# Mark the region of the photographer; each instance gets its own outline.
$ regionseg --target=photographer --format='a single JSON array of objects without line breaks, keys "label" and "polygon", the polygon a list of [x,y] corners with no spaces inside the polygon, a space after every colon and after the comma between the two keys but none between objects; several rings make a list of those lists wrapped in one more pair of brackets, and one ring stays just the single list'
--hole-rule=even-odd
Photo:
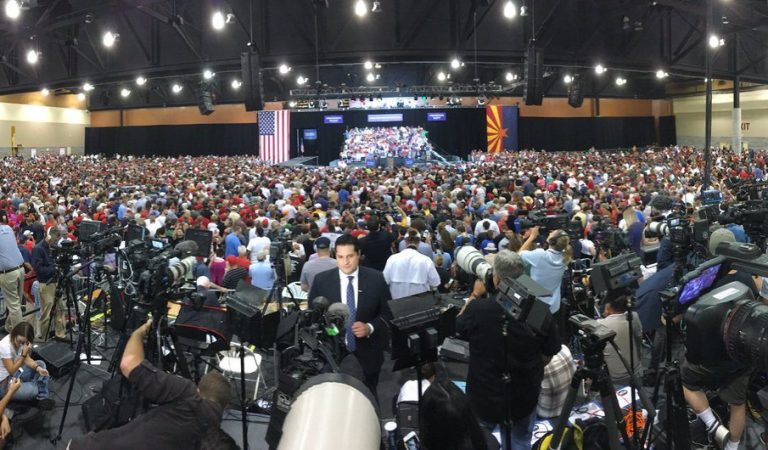
[{"label": "photographer", "polygon": [[78,437],[70,442],[68,449],[110,449],[114,450],[143,448],[164,449],[196,448],[210,433],[217,433],[223,411],[230,399],[230,385],[226,378],[214,370],[204,375],[197,386],[190,380],[160,371],[144,359],[144,339],[148,338],[153,322],[149,320],[133,332],[126,346],[120,365],[121,372],[135,387],[144,399],[158,406],[137,417],[127,424],[121,427]]},{"label": "photographer", "polygon": [[[631,337],[626,314],[629,299],[627,295],[621,295],[606,302],[603,317],[596,321],[616,333],[614,342],[620,351],[629,358],[630,339],[634,339],[633,345],[634,353],[633,358],[635,366],[634,373],[639,377],[642,372],[642,366],[640,350],[642,346],[642,328],[640,319],[637,312],[632,312],[634,324]],[[616,386],[629,385],[631,377],[613,346],[606,346],[604,353],[606,363],[613,382]]]},{"label": "photographer", "polygon": [[534,249],[535,243],[539,235],[539,226],[530,229],[530,233],[520,250],[519,254],[523,261],[530,266],[530,274],[531,278],[552,294],[547,297],[542,297],[541,300],[550,305],[550,311],[554,314],[560,310],[561,288],[564,272],[570,260],[570,239],[567,232],[563,230],[553,230],[547,238],[548,249]]},{"label": "photographer", "polygon": [[[471,404],[482,422],[491,429],[506,420],[505,407],[510,402],[509,418],[511,422],[511,444],[514,449],[530,448],[531,438],[535,414],[545,366],[560,349],[560,341],[554,321],[545,336],[536,335],[526,324],[513,320],[508,321],[507,337],[502,334],[505,321],[505,313],[499,304],[486,291],[484,284],[478,280],[467,303],[457,316],[456,332],[470,342],[470,357],[467,381],[467,391]],[[523,274],[523,261],[519,254],[504,250],[494,258],[493,283],[497,287],[503,279],[516,278]],[[506,372],[510,375],[512,382],[506,384],[503,377]],[[507,388],[509,397],[503,397]]]},{"label": "photographer", "polygon": [[39,337],[38,342],[44,342],[49,338],[48,333],[54,302],[60,302],[56,307],[54,326],[56,338],[62,340],[66,339],[64,321],[64,313],[65,307],[62,300],[55,297],[57,283],[55,262],[51,254],[51,248],[60,240],[60,233],[57,227],[50,227],[45,238],[32,249],[31,262],[38,278],[41,303],[40,319],[36,329]]}]

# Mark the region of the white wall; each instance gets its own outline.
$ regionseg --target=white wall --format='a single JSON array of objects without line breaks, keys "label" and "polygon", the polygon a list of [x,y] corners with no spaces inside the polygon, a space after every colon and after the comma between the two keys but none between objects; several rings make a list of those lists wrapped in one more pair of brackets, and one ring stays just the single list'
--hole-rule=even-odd
[{"label": "white wall", "polygon": [[[758,149],[768,148],[768,89],[741,92],[742,126],[742,141],[747,144],[749,148]],[[685,97],[673,99],[673,107],[676,120],[677,140],[679,145],[691,145],[703,148],[705,131],[705,95],[691,97]],[[712,145],[724,144],[731,146],[732,129],[733,97],[732,93],[714,93],[713,98],[712,131]]]},{"label": "white wall", "polygon": [[84,146],[85,128],[90,125],[90,116],[87,110],[44,106],[7,103],[0,103],[0,155],[9,154],[11,145],[11,128],[15,126],[16,134],[15,145],[22,145],[25,151],[21,154],[28,154],[29,149],[36,148],[40,154],[49,151],[58,152],[59,148],[68,148],[77,153],[81,152]]}]

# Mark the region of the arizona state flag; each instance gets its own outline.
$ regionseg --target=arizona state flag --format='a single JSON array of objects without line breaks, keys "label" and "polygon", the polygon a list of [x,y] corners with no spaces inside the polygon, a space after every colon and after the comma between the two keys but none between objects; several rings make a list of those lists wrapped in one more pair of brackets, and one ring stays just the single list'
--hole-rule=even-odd
[{"label": "arizona state flag", "polygon": [[518,137],[517,132],[518,110],[518,106],[502,106],[494,105],[492,106],[486,106],[488,152],[497,153],[507,150],[518,150]]}]

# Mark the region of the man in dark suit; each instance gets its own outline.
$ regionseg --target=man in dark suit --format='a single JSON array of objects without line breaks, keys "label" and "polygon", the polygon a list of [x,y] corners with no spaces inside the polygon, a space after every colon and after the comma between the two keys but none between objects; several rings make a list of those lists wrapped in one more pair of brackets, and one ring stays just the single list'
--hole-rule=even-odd
[{"label": "man in dark suit", "polygon": [[360,267],[361,248],[357,239],[351,235],[346,234],[339,237],[335,243],[336,258],[339,269],[333,269],[317,274],[313,282],[308,296],[311,308],[311,301],[320,296],[326,297],[331,303],[344,302],[351,310],[345,337],[348,350],[356,356],[363,370],[365,384],[376,398],[376,388],[388,338],[389,321],[393,318],[387,302],[391,299],[389,289],[381,272],[370,268]]}]

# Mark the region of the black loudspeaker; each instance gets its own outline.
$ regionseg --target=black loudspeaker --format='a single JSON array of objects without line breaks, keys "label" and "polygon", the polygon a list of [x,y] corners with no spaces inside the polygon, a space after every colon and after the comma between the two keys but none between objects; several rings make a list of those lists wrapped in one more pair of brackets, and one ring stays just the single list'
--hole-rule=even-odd
[{"label": "black loudspeaker", "polygon": [[568,103],[571,107],[578,108],[582,106],[584,98],[583,96],[582,83],[580,77],[574,76],[570,85],[568,89]]},{"label": "black loudspeaker", "polygon": [[526,52],[525,73],[525,89],[523,98],[526,105],[541,105],[543,101],[543,51],[530,44]]},{"label": "black loudspeaker", "polygon": [[245,97],[244,99],[246,111],[257,111],[263,109],[263,101],[261,75],[260,64],[260,59],[258,55],[250,51],[241,53],[241,59],[242,85],[245,91]]},{"label": "black loudspeaker", "polygon": [[46,362],[46,367],[52,377],[58,378],[69,372],[73,366],[75,361],[75,354],[68,343],[52,341],[50,341],[34,347],[33,351],[37,356],[33,359],[41,359]]},{"label": "black loudspeaker", "polygon": [[206,116],[211,114],[215,111],[215,107],[213,103],[213,96],[211,91],[207,89],[203,89],[200,93],[198,99],[198,104],[199,110],[201,114]]}]

